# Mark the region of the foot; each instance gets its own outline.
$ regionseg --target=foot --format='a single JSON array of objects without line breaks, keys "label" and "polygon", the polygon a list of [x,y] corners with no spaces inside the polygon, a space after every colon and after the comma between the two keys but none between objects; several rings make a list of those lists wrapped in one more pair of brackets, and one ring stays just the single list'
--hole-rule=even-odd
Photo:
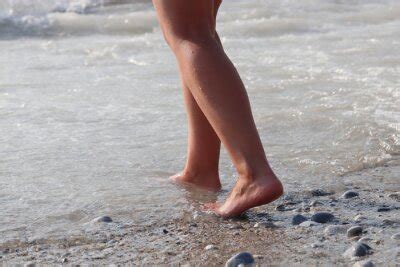
[{"label": "foot", "polygon": [[257,206],[265,205],[279,198],[283,193],[283,186],[277,177],[273,175],[263,177],[256,179],[239,178],[231,193],[224,204],[212,203],[205,206],[206,209],[214,211],[218,215],[225,217],[233,217],[238,216],[247,210]]},{"label": "foot", "polygon": [[221,188],[221,184],[219,178],[218,172],[210,173],[196,173],[188,171],[187,172],[186,170],[181,173],[176,174],[170,177],[171,180],[176,183],[183,185],[187,185],[196,187],[205,190],[215,192],[219,191]]}]

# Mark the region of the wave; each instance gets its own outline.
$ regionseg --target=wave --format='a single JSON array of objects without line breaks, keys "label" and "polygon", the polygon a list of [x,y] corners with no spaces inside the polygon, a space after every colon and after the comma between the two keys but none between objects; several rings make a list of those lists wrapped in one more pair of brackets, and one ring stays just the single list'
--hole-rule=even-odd
[{"label": "wave", "polygon": [[100,0],[58,1],[54,4],[49,4],[35,5],[31,9],[27,3],[21,0],[24,4],[9,6],[0,6],[0,34],[0,38],[5,38],[27,36],[54,36],[100,34],[138,34],[152,31],[157,24],[154,11],[150,10],[148,0],[136,1],[134,2],[126,0]]}]

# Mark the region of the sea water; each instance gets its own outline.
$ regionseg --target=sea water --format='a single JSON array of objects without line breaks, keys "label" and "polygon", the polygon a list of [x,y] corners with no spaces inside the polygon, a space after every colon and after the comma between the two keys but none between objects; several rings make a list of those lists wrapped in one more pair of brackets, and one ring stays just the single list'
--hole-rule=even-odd
[{"label": "sea water", "polygon": [[[185,192],[169,183],[166,177],[181,170],[185,161],[187,127],[182,96],[175,60],[164,41],[150,1],[86,0],[0,0],[0,242],[64,237],[82,229],[83,225],[100,215],[109,215],[116,220],[145,224],[179,215],[182,210],[192,210],[192,204]],[[396,0],[360,0],[342,1],[310,0],[226,0],[221,6],[217,27],[226,51],[238,69],[249,93],[255,119],[271,165],[288,189],[340,184],[342,176],[347,173],[384,165],[398,160],[400,152],[400,3]],[[220,166],[223,185],[227,191],[235,183],[235,171],[224,151]],[[379,186],[392,188],[400,186],[397,178],[387,178]],[[221,200],[227,195],[225,190],[220,196]]]}]

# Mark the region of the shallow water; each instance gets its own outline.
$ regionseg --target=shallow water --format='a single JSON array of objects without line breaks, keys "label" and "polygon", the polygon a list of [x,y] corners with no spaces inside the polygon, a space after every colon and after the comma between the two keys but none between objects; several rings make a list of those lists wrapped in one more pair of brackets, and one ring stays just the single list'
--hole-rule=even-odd
[{"label": "shallow water", "polygon": [[[81,231],[86,223],[99,215],[108,214],[118,221],[145,224],[179,215],[181,210],[192,209],[192,197],[167,182],[165,178],[182,168],[185,158],[186,132],[184,108],[174,58],[163,41],[152,6],[148,1],[86,1],[48,0],[32,6],[32,1],[8,0],[0,3],[0,242],[16,239],[27,240],[42,237],[64,236]],[[342,184],[341,174],[384,165],[399,158],[400,148],[400,5],[397,1],[290,1],[236,0],[223,2],[218,21],[218,29],[227,52],[239,70],[248,90],[257,124],[272,166],[289,188]],[[234,170],[225,153],[221,165],[221,176],[226,190],[234,183]],[[387,177],[381,187],[399,187],[397,177]]]}]

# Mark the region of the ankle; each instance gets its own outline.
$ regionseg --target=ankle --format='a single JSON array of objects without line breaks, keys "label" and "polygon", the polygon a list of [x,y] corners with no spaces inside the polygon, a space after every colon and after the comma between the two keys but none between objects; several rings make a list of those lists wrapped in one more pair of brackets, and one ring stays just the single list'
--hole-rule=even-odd
[{"label": "ankle", "polygon": [[248,165],[238,170],[239,178],[249,182],[260,181],[264,181],[279,180],[276,176],[272,169],[269,167],[268,163],[266,163],[261,165],[256,168]]},{"label": "ankle", "polygon": [[193,179],[205,177],[205,176],[210,177],[218,177],[218,169],[202,168],[184,167],[186,168],[182,171],[182,175]]}]

